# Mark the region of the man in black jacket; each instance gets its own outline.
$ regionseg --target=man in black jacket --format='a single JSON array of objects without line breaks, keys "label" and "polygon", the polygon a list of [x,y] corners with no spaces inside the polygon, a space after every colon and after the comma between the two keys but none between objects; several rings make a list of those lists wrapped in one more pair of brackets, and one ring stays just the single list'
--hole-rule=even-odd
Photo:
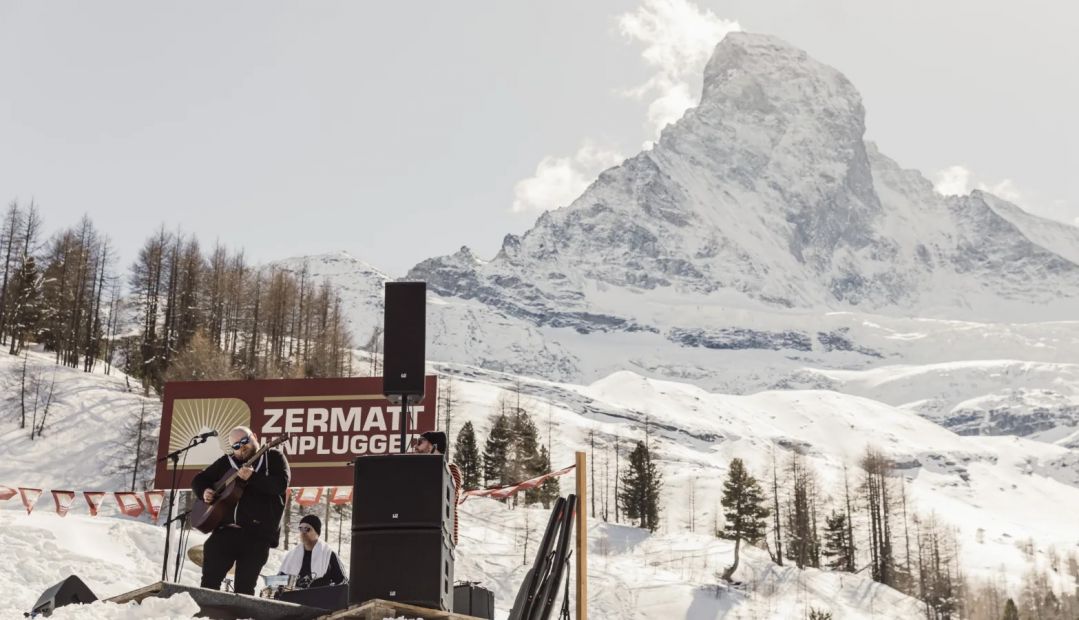
[{"label": "man in black jacket", "polygon": [[204,562],[201,587],[218,590],[229,569],[235,563],[235,592],[253,595],[259,574],[268,557],[269,548],[278,546],[281,521],[290,474],[289,465],[284,455],[275,449],[268,450],[249,466],[243,466],[257,451],[260,445],[256,436],[248,427],[235,427],[227,437],[233,453],[221,457],[197,475],[192,482],[192,490],[207,503],[212,504],[214,500],[213,486],[230,471],[237,471],[237,483],[244,485],[243,493],[235,508],[207,540],[204,547]]}]

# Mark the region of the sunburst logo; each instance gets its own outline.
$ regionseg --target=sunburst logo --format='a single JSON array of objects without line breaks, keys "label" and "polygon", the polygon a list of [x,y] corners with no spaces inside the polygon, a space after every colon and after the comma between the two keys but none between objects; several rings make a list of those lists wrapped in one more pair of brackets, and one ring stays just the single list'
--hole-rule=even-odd
[{"label": "sunburst logo", "polygon": [[200,399],[176,399],[173,403],[172,424],[169,443],[169,450],[174,451],[187,446],[191,439],[201,434],[214,430],[218,431],[218,436],[210,439],[205,443],[189,451],[183,469],[201,469],[221,456],[227,449],[227,438],[229,431],[237,426],[251,426],[251,412],[246,402],[237,398],[202,398]]}]

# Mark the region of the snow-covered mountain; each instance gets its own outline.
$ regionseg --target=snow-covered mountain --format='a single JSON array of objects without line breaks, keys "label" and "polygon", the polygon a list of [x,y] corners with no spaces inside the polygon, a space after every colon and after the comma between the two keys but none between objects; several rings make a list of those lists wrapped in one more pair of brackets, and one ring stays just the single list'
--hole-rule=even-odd
[{"label": "snow-covered mountain", "polygon": [[[1050,376],[1079,359],[1079,228],[1038,218],[986,192],[945,197],[919,172],[902,168],[864,139],[864,111],[858,91],[838,72],[774,37],[733,32],[719,44],[705,70],[701,102],[665,131],[654,147],[605,172],[571,205],[542,215],[525,235],[508,235],[496,257],[484,261],[466,247],[452,255],[422,260],[405,277],[429,282],[428,358],[554,380],[587,383],[626,369],[648,376],[682,381],[725,393],[747,393],[774,388],[815,386],[843,390],[842,383],[814,373],[832,370],[859,372],[908,365],[1040,363]],[[1057,441],[1076,429],[1073,395],[1041,380],[1002,391],[980,380],[957,387],[944,404],[931,395],[912,409],[962,432],[1013,433]],[[369,279],[370,267],[333,255],[304,259],[353,297],[349,314],[360,343],[378,321],[384,275]],[[971,422],[982,411],[990,412],[993,421]]]},{"label": "snow-covered mountain", "polygon": [[1071,318],[1079,302],[1079,235],[1073,227],[1037,218],[980,191],[964,197],[941,197],[920,173],[904,170],[864,140],[865,115],[860,96],[844,75],[773,37],[733,32],[719,44],[705,71],[701,103],[664,131],[656,146],[605,172],[571,205],[543,215],[524,236],[507,236],[498,255],[484,263],[467,251],[422,262],[409,273],[443,296],[478,300],[536,325],[570,327],[582,332],[653,332],[674,340],[674,330],[701,326],[671,309],[681,305],[759,309],[811,308],[968,319]]},{"label": "snow-covered mountain", "polygon": [[[701,103],[664,131],[656,146],[605,172],[571,205],[542,215],[523,236],[508,235],[495,258],[481,261],[468,249],[420,262],[406,276],[429,282],[433,331],[430,357],[557,379],[589,382],[626,366],[653,376],[688,380],[710,388],[744,392],[768,386],[751,375],[769,375],[797,363],[860,369],[877,364],[1006,358],[1047,361],[1079,361],[1066,353],[1079,338],[1075,323],[1052,324],[1064,340],[1016,348],[1011,333],[1030,332],[1029,321],[1067,320],[1079,317],[1079,228],[1039,218],[985,192],[949,197],[939,195],[920,172],[903,169],[864,139],[864,112],[859,94],[842,74],[773,37],[733,32],[719,44],[706,68]],[[751,352],[767,363],[747,369],[734,351]],[[513,329],[520,338],[484,333],[489,323]],[[924,322],[912,331],[894,326],[917,316]],[[717,377],[716,367],[733,368],[734,377]]]}]

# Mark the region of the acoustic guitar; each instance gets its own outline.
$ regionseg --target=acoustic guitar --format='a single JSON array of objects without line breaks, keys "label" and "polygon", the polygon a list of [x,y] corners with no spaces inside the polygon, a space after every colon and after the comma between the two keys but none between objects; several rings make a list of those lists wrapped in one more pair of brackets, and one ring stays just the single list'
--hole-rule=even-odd
[{"label": "acoustic guitar", "polygon": [[[233,470],[221,478],[212,488],[214,495],[214,501],[210,504],[205,503],[201,497],[196,498],[190,514],[191,525],[203,533],[211,533],[219,526],[228,514],[232,512],[242,496],[246,482],[238,477],[239,470]],[[287,433],[267,443],[264,443],[254,455],[242,464],[240,468],[251,466],[268,450],[288,440],[289,436]]]}]

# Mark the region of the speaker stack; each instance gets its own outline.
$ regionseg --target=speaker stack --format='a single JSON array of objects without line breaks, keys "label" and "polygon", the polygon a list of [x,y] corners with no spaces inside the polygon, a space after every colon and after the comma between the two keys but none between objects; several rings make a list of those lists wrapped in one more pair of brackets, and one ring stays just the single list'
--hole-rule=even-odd
[{"label": "speaker stack", "polygon": [[354,490],[349,592],[349,604],[356,604],[378,598],[444,611],[453,610],[454,545],[453,541],[455,492],[452,478],[442,455],[392,454],[361,457],[354,462]]}]

